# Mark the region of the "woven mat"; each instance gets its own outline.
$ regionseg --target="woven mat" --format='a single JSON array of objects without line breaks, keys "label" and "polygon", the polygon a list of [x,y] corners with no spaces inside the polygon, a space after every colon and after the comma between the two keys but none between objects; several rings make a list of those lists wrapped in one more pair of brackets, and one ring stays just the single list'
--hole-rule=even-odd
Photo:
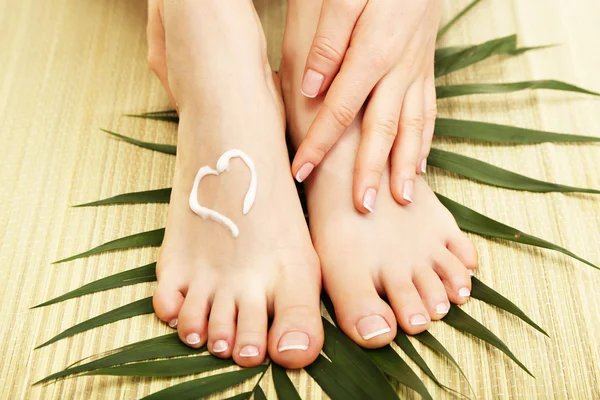
[{"label": "woven mat", "polygon": [[[2,0],[0,4],[0,279],[0,399],[138,398],[183,379],[161,380],[105,377],[77,378],[46,386],[31,387],[31,383],[84,357],[169,331],[151,315],[118,322],[68,339],[34,352],[33,347],[73,324],[151,294],[154,284],[142,284],[88,296],[42,309],[28,310],[31,306],[99,278],[155,260],[157,248],[106,254],[57,266],[49,263],[114,238],[164,226],[166,205],[151,205],[74,209],[70,205],[125,192],[170,186],[174,163],[171,157],[146,151],[108,137],[97,128],[109,128],[150,141],[175,142],[175,127],[169,124],[124,118],[122,114],[164,109],[169,105],[160,85],[148,69],[145,60],[145,1],[26,0],[21,2]],[[477,301],[470,301],[464,309],[500,336],[537,377],[534,381],[499,351],[437,322],[431,328],[463,367],[479,398],[535,398],[585,399],[600,398],[600,272],[556,253],[473,236],[482,258],[478,276],[519,305],[552,336],[545,338],[514,317]],[[441,45],[473,44],[516,32],[523,46],[557,43],[564,45],[510,59],[496,58],[445,78],[443,83],[487,82],[558,78],[600,92],[600,54],[598,48],[600,5],[596,0],[565,2],[558,0],[486,0],[448,34]],[[600,198],[589,195],[534,194],[492,188],[433,170],[427,178],[436,190],[490,216],[564,246],[589,259],[600,263]],[[600,135],[600,101],[590,97],[538,91],[517,94],[476,96],[441,101],[441,116],[476,119],[565,132]],[[440,145],[534,177],[575,186],[600,187],[600,145],[542,145],[513,147],[442,141]],[[280,0],[262,0],[257,4],[269,38],[271,61],[277,67],[285,8]],[[467,386],[450,364],[416,344],[441,381],[467,394]],[[296,372],[290,374],[304,398],[320,398],[322,391],[307,375]],[[447,2],[446,20],[466,4],[467,0]],[[450,396],[425,378],[426,383],[436,399]],[[275,394],[268,378],[263,384],[270,397]],[[400,387],[403,398],[414,398],[414,393]]]}]

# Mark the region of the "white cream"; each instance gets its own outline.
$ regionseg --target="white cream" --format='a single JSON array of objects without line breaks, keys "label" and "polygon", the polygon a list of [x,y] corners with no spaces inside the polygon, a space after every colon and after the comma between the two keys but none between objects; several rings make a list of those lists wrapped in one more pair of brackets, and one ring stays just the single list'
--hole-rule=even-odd
[{"label": "white cream", "polygon": [[249,169],[251,173],[251,177],[250,184],[243,203],[243,214],[246,215],[250,210],[255,200],[257,187],[257,176],[254,164],[250,157],[240,150],[234,149],[226,151],[217,161],[215,170],[208,166],[204,166],[200,168],[196,176],[189,199],[189,205],[191,210],[203,219],[210,219],[223,225],[230,230],[234,238],[238,238],[239,230],[236,224],[229,218],[213,210],[199,204],[198,199],[198,187],[203,178],[208,175],[213,175],[217,176],[228,170],[230,160],[236,157],[242,159]]}]

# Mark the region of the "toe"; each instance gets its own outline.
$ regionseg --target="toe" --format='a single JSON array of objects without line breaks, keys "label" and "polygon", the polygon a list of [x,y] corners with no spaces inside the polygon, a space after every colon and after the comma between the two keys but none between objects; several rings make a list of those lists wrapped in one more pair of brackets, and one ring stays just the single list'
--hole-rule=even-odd
[{"label": "toe", "polygon": [[207,323],[209,308],[210,297],[211,293],[205,283],[193,282],[190,287],[180,311],[178,319],[178,333],[181,340],[190,347],[199,348],[206,343],[207,335]]},{"label": "toe", "polygon": [[343,272],[325,278],[326,289],[334,305],[338,325],[348,336],[358,344],[366,348],[378,348],[389,344],[396,335],[396,320],[393,312],[387,303],[381,299],[374,286],[373,281],[367,270],[359,266],[349,265]]},{"label": "toe", "polygon": [[472,270],[476,268],[478,264],[478,254],[477,249],[465,233],[459,231],[447,241],[446,246],[450,252],[456,256],[461,261],[464,266],[470,270]]},{"label": "toe", "polygon": [[413,283],[417,290],[425,307],[428,311],[429,315],[432,320],[438,320],[444,317],[449,310],[450,304],[444,285],[437,274],[430,267],[417,269],[413,276]]},{"label": "toe", "polygon": [[397,275],[388,277],[384,283],[386,294],[394,311],[399,326],[408,334],[417,334],[427,329],[430,322],[429,314],[410,276]]},{"label": "toe", "polygon": [[323,344],[323,328],[320,311],[319,296],[320,289],[317,266],[314,273],[304,271],[300,273],[283,274],[277,285],[274,298],[274,320],[269,332],[268,341],[269,356],[278,364],[287,368],[301,368],[313,362],[319,354]]},{"label": "toe", "polygon": [[221,358],[227,358],[231,357],[233,346],[235,342],[236,318],[236,309],[234,297],[230,292],[220,291],[215,295],[211,309],[208,325],[208,337],[207,346],[210,352],[214,355]]},{"label": "toe", "polygon": [[471,281],[469,271],[461,261],[452,253],[448,249],[443,249],[438,252],[434,258],[434,270],[442,281],[446,289],[447,296],[452,303],[459,304],[465,303],[469,299],[471,288]]},{"label": "toe", "polygon": [[165,322],[172,328],[176,328],[178,324],[178,316],[182,305],[184,301],[184,296],[177,284],[166,279],[162,279],[158,283],[154,291],[153,298],[153,307],[158,318]]},{"label": "toe", "polygon": [[238,300],[238,306],[237,327],[235,343],[233,350],[232,356],[236,363],[241,366],[246,367],[256,366],[263,362],[266,355],[266,343],[268,322],[266,298],[257,294],[245,294],[242,298]]}]

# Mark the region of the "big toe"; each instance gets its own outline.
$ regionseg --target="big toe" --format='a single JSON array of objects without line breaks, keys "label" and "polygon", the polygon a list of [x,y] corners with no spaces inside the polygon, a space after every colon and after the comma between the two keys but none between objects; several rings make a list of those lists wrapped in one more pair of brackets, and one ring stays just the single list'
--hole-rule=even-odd
[{"label": "big toe", "polygon": [[153,298],[153,307],[158,318],[165,322],[172,328],[176,328],[178,324],[178,316],[185,298],[177,284],[171,281],[165,279],[159,281],[157,286],[154,291]]}]

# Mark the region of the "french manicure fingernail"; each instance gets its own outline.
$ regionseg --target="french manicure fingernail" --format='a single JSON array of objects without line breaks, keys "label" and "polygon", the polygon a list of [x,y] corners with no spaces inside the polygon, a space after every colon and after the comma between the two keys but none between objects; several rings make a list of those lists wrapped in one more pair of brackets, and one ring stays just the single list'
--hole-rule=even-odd
[{"label": "french manicure fingernail", "polygon": [[449,310],[449,307],[447,303],[438,303],[435,308],[436,312],[438,315],[442,315],[446,314]]},{"label": "french manicure fingernail", "polygon": [[427,320],[426,317],[420,314],[416,314],[412,316],[411,316],[409,320],[410,324],[414,326],[424,325],[427,324]]},{"label": "french manicure fingernail", "polygon": [[407,201],[411,203],[413,202],[413,200],[414,182],[410,180],[408,180],[404,183],[403,194],[403,198]]},{"label": "french manicure fingernail", "polygon": [[386,333],[391,331],[391,329],[384,318],[378,315],[370,315],[372,316],[363,317],[357,324],[357,330],[360,335],[364,340],[368,340],[375,337]]},{"label": "french manicure fingernail", "polygon": [[220,353],[226,351],[228,348],[228,343],[224,340],[217,340],[213,345],[213,352],[216,353]]},{"label": "french manicure fingernail", "polygon": [[196,333],[191,333],[186,336],[186,342],[191,345],[195,345],[199,343],[200,343],[200,335]]},{"label": "french manicure fingernail", "polygon": [[252,345],[247,345],[242,348],[239,353],[240,357],[252,357],[257,356],[259,355],[259,351],[257,347]]},{"label": "french manicure fingernail", "polygon": [[427,159],[423,159],[421,163],[421,171],[424,175],[426,173],[427,165]]},{"label": "french manicure fingernail", "polygon": [[311,163],[306,163],[299,169],[296,175],[296,180],[300,183],[304,181],[310,174],[313,170],[315,166]]},{"label": "french manicure fingernail", "polygon": [[310,98],[314,98],[318,95],[322,85],[324,81],[324,75],[318,72],[311,69],[308,69],[305,74],[302,84],[301,92],[305,96]]},{"label": "french manicure fingernail", "polygon": [[288,332],[281,337],[278,346],[278,351],[281,352],[292,350],[307,350],[309,346],[309,337],[306,333],[302,332]]},{"label": "french manicure fingernail", "polygon": [[173,319],[168,322],[168,326],[172,328],[176,328],[178,324],[178,320],[179,319],[175,318]]},{"label": "french manicure fingernail", "polygon": [[468,272],[471,277],[475,276],[474,275],[474,271],[469,269]]},{"label": "french manicure fingernail", "polygon": [[467,288],[461,288],[459,291],[459,295],[462,297],[469,297],[470,295],[470,290]]},{"label": "french manicure fingernail", "polygon": [[365,191],[363,202],[363,206],[370,212],[374,212],[374,207],[377,194],[376,190],[374,188],[370,188]]}]

